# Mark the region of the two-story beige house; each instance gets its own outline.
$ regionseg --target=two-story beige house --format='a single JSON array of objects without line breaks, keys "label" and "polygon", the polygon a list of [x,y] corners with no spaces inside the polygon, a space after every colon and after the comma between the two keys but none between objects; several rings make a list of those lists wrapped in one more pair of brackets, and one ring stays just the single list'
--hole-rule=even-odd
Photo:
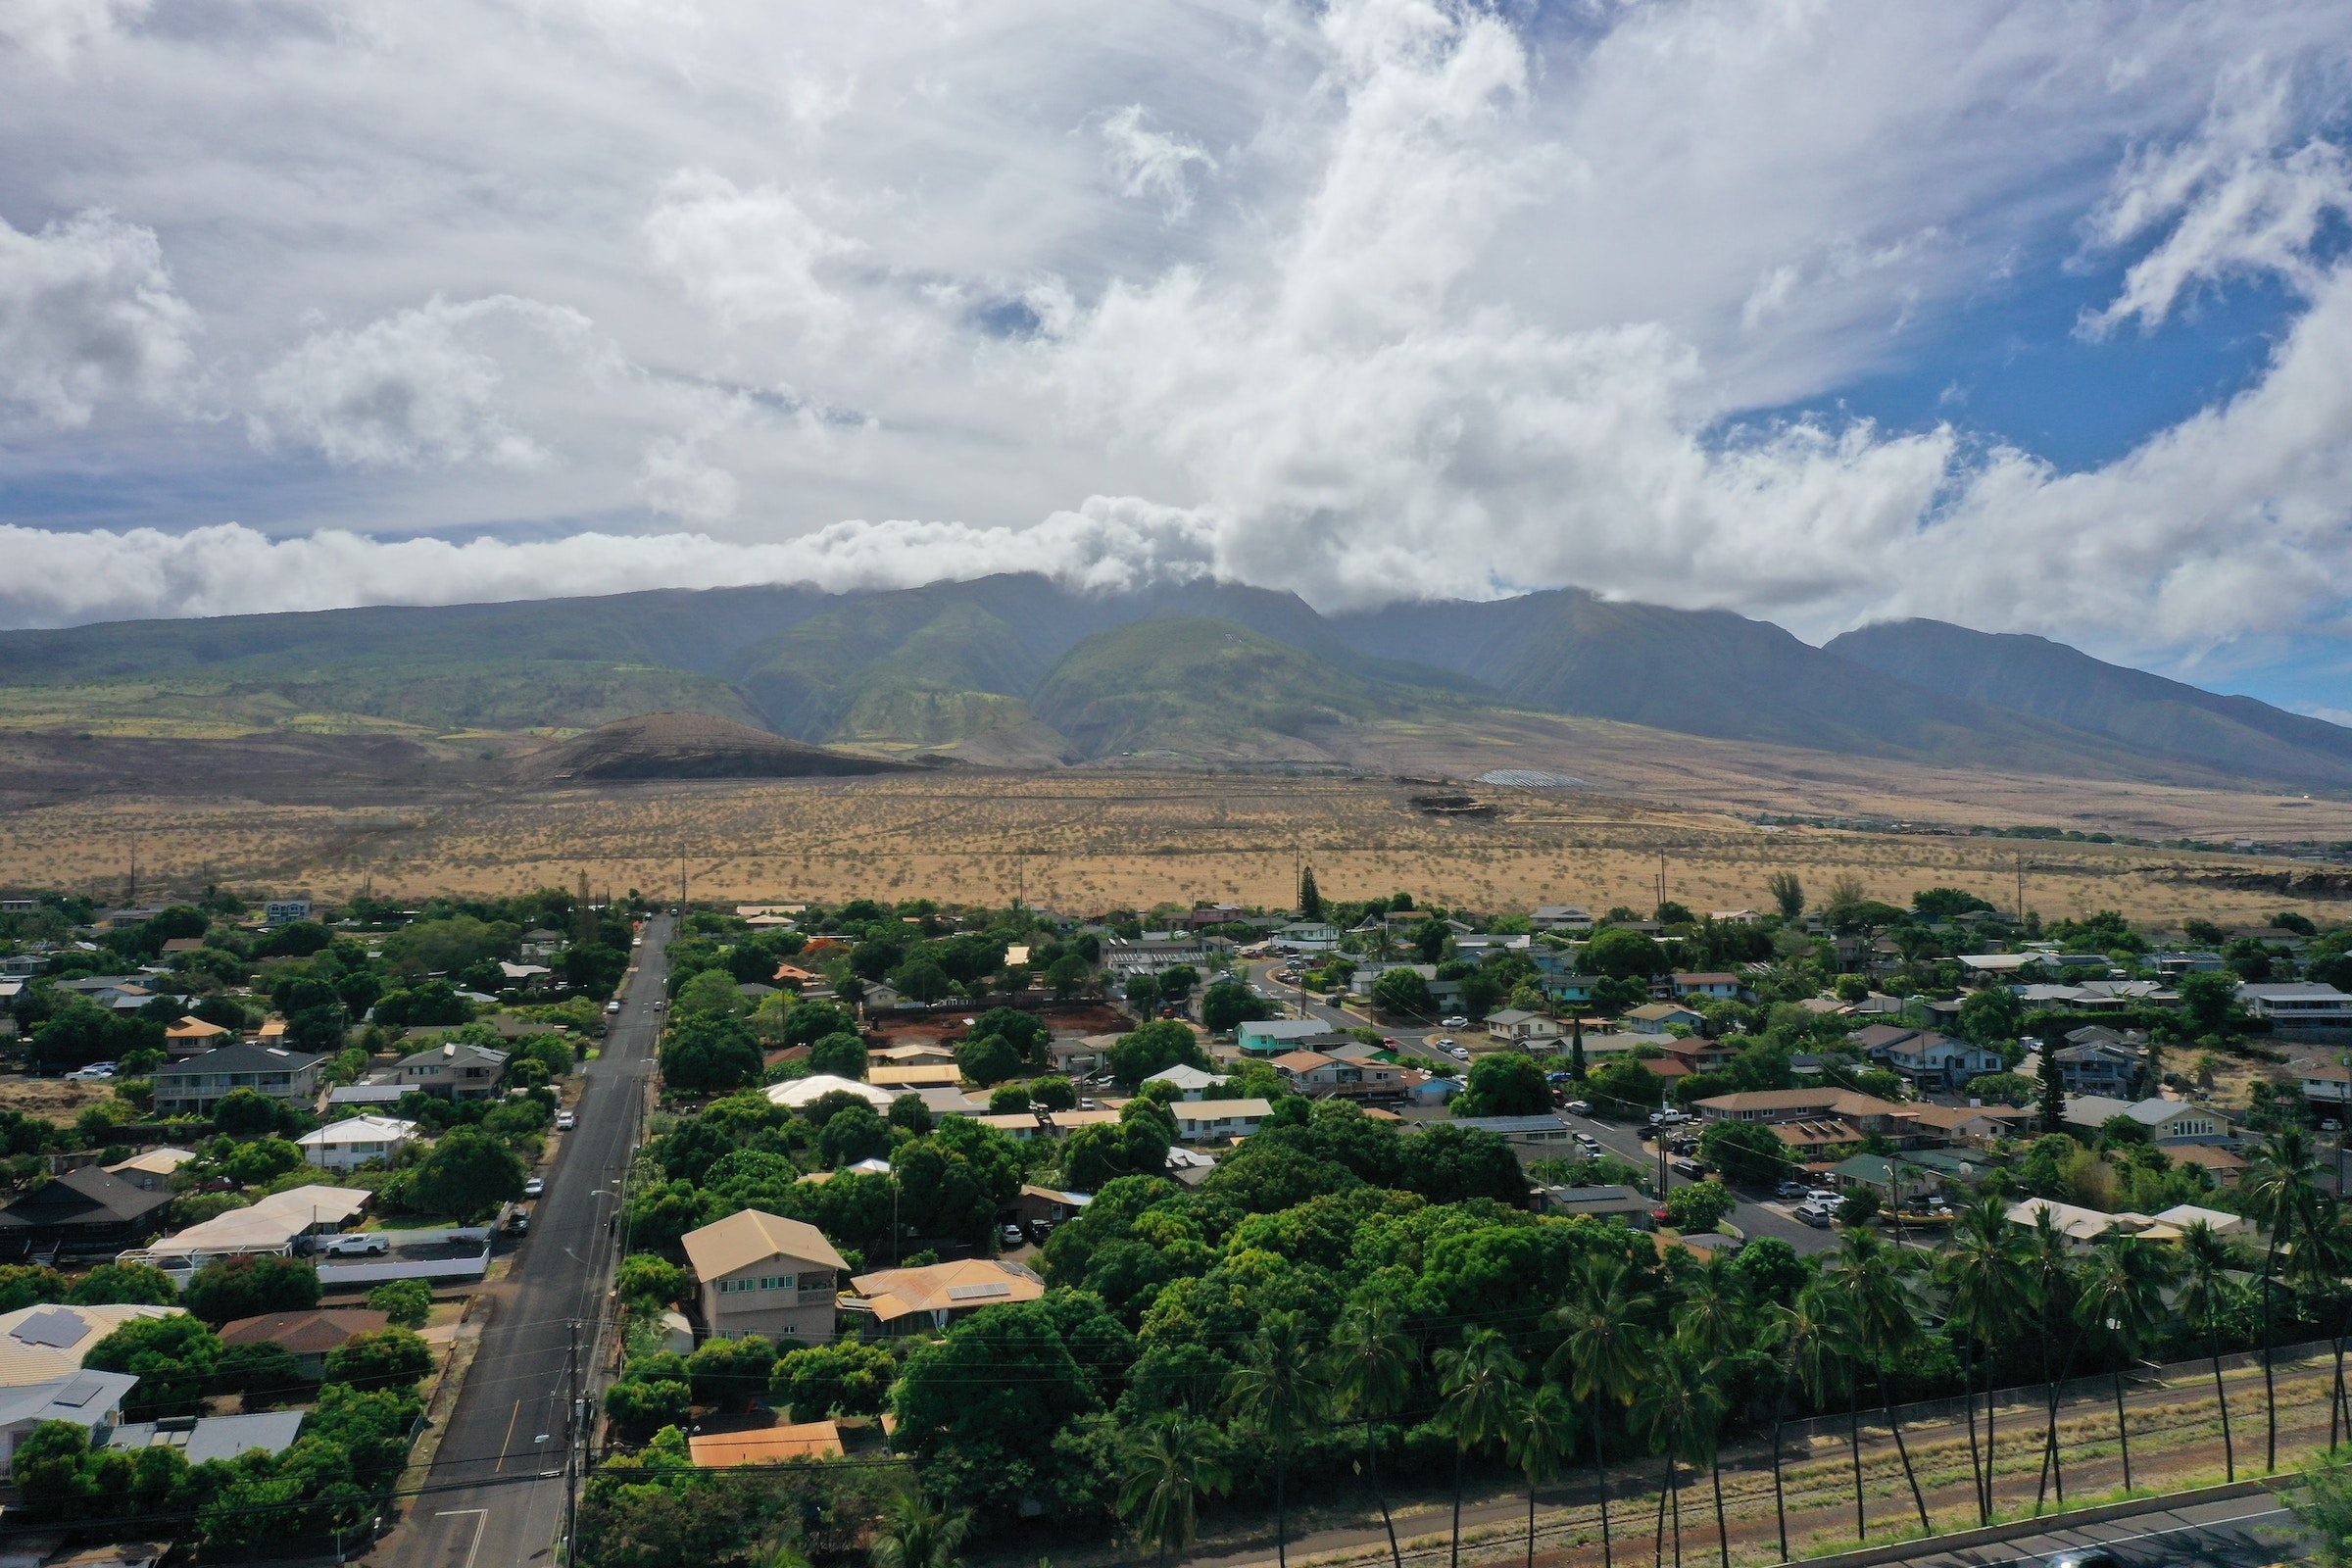
[{"label": "two-story beige house", "polygon": [[237,1089],[251,1089],[265,1095],[308,1106],[318,1096],[320,1055],[236,1042],[186,1059],[162,1065],[153,1073],[153,1108],[158,1115],[208,1115],[220,1100]]},{"label": "two-story beige house", "polygon": [[823,1343],[835,1337],[837,1293],[848,1264],[814,1226],[749,1208],[687,1234],[681,1241],[695,1279],[703,1320],[710,1337],[734,1339],[755,1333],[778,1342]]}]

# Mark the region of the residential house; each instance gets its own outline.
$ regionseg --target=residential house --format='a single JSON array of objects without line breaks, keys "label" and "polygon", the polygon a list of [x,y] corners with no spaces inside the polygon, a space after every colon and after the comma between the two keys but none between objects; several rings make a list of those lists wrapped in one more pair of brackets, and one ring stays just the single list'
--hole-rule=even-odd
[{"label": "residential house", "polygon": [[953,1049],[943,1044],[916,1043],[882,1048],[870,1051],[873,1061],[895,1067],[936,1066],[954,1066],[956,1059]]},{"label": "residential house", "polygon": [[1093,1201],[1093,1195],[1024,1184],[1014,1201],[1019,1219],[1026,1227],[1051,1228],[1077,1216]]},{"label": "residential house", "polygon": [[2057,1049],[2053,1054],[2068,1093],[2114,1097],[2126,1094],[2133,1087],[2145,1062],[2145,1051],[2138,1047],[2126,1045],[2115,1032],[2096,1026],[2075,1031],[2067,1037],[2072,1042],[2080,1036],[2093,1037]]},{"label": "residential house", "polygon": [[1420,976],[1429,990],[1434,1004],[1442,1011],[1460,1004],[1460,984],[1458,980],[1440,980],[1437,976],[1437,964],[1373,961],[1359,964],[1349,978],[1349,992],[1355,997],[1369,999],[1380,976],[1394,969],[1409,968]]},{"label": "residential house", "polygon": [[2142,956],[2141,962],[2169,979],[2177,979],[2188,973],[2219,972],[2224,966],[2224,961],[2217,952],[2159,952]]},{"label": "residential house", "polygon": [[886,1114],[897,1096],[893,1091],[829,1074],[812,1074],[803,1078],[786,1080],[767,1086],[764,1092],[771,1103],[793,1110],[803,1110],[827,1094],[848,1093],[863,1099],[878,1111]]},{"label": "residential house", "polygon": [[321,1055],[239,1042],[223,1045],[182,1061],[165,1063],[153,1074],[153,1106],[157,1115],[209,1115],[219,1100],[239,1089],[247,1089],[308,1108],[317,1100]]},{"label": "residential house", "polygon": [[174,1200],[171,1192],[145,1190],[94,1166],[86,1166],[45,1182],[0,1208],[0,1247],[19,1251],[55,1250],[75,1256],[108,1255],[139,1245],[163,1229],[165,1208]]},{"label": "residential house", "polygon": [[1867,1141],[1865,1135],[1844,1121],[1825,1118],[1807,1118],[1766,1123],[1767,1129],[1780,1140],[1788,1156],[1803,1163],[1818,1163],[1842,1158],[1856,1151]]},{"label": "residential house", "polygon": [[1455,954],[1462,961],[1481,962],[1486,956],[1496,952],[1526,954],[1532,946],[1532,938],[1526,934],[1477,934],[1460,935],[1454,939]]},{"label": "residential house", "polygon": [[1148,1089],[1153,1083],[1165,1083],[1174,1086],[1184,1101],[1200,1101],[1208,1091],[1224,1084],[1227,1078],[1180,1062],[1146,1077],[1140,1087]]},{"label": "residential house", "polygon": [[1028,1142],[1044,1135],[1048,1129],[1035,1112],[982,1113],[974,1115],[972,1119],[1015,1142]]},{"label": "residential house", "polygon": [[297,1138],[307,1163],[333,1170],[348,1170],[372,1162],[388,1162],[398,1151],[416,1138],[416,1123],[396,1118],[363,1115],[340,1120]]},{"label": "residential house", "polygon": [[1098,1072],[1103,1066],[1108,1052],[1122,1036],[1105,1034],[1085,1037],[1063,1036],[1049,1040],[1048,1053],[1055,1072],[1074,1077]]},{"label": "residential house", "polygon": [[1203,971],[1221,965],[1234,947],[1227,939],[1193,934],[1148,933],[1132,942],[1115,938],[1103,947],[1102,956],[1105,967],[1114,975],[1122,978],[1138,974],[1153,974],[1181,965]]},{"label": "residential house", "polygon": [[1838,1119],[1852,1124],[1860,1133],[1898,1139],[1916,1135],[1907,1112],[1912,1108],[1853,1091],[1826,1086],[1784,1090],[1750,1091],[1701,1099],[1694,1105],[1702,1121],[1740,1120],[1768,1123],[1787,1121]]},{"label": "residential house", "polygon": [[705,1433],[698,1428],[687,1440],[691,1460],[697,1468],[721,1469],[783,1464],[794,1461],[839,1459],[845,1454],[839,1424],[830,1418],[808,1423],[785,1423],[737,1431]]},{"label": "residential house", "polygon": [[1933,1172],[1920,1165],[1876,1154],[1859,1153],[1848,1156],[1833,1168],[1831,1177],[1840,1191],[1868,1190],[1902,1203],[1927,1196],[1938,1184]]},{"label": "residential house", "polygon": [[1664,1035],[1675,1025],[1695,1031],[1704,1023],[1704,1017],[1695,1010],[1679,1003],[1657,1002],[1627,1010],[1623,1020],[1636,1033],[1650,1035]]},{"label": "residential house", "polygon": [[1300,1050],[1288,1053],[1271,1059],[1270,1064],[1297,1092],[1312,1095],[1326,1092],[1338,1085],[1348,1067],[1336,1059],[1318,1053]]},{"label": "residential house", "polygon": [[972,1313],[994,1305],[1035,1300],[1045,1295],[1045,1283],[1035,1272],[1019,1264],[998,1259],[969,1259],[921,1267],[881,1270],[854,1278],[858,1299],[849,1305],[870,1313],[885,1334],[938,1331]]},{"label": "residential house", "polygon": [[1960,1088],[1977,1075],[2002,1071],[2006,1062],[1999,1052],[1936,1032],[1887,1024],[1867,1025],[1850,1037],[1850,1043],[1911,1083],[1929,1089]]},{"label": "residential house", "polygon": [[1318,1018],[1251,1020],[1240,1024],[1235,1032],[1237,1043],[1244,1053],[1253,1055],[1270,1057],[1298,1048],[1298,1043],[1333,1032],[1329,1024]]},{"label": "residential house", "polygon": [[1342,935],[1336,925],[1320,920],[1295,922],[1281,927],[1273,933],[1272,940],[1277,947],[1296,953],[1325,953],[1337,950]]},{"label": "residential house", "polygon": [[1727,972],[1675,972],[1669,978],[1675,998],[1682,1001],[1701,1002],[1713,1000],[1737,1000],[1740,989],[1739,975]]},{"label": "residential house", "polygon": [[122,1401],[140,1380],[133,1374],[83,1370],[53,1381],[0,1391],[0,1463],[11,1462],[17,1446],[44,1422],[63,1421],[78,1426],[97,1439],[122,1424]]},{"label": "residential house", "polygon": [[329,1089],[326,1102],[326,1112],[331,1115],[379,1114],[389,1111],[411,1091],[410,1087],[386,1079],[374,1079]]},{"label": "residential house", "polygon": [[961,1083],[961,1070],[951,1061],[946,1063],[915,1065],[872,1065],[867,1072],[867,1081],[875,1087],[894,1091],[931,1087],[956,1087]]},{"label": "residential house", "polygon": [[2230,1120],[2223,1113],[2210,1107],[2173,1100],[2150,1099],[2133,1102],[2109,1097],[2069,1095],[2063,1116],[2069,1126],[2094,1133],[2115,1116],[2127,1116],[2148,1129],[2152,1142],[2160,1148],[2187,1144],[2220,1144],[2230,1137]]},{"label": "residential house", "polygon": [[171,1273],[182,1284],[206,1263],[224,1257],[247,1255],[295,1255],[312,1238],[338,1232],[362,1212],[373,1195],[366,1190],[307,1184],[262,1198],[246,1207],[230,1210],[152,1243],[148,1248],[117,1253],[116,1261],[145,1263]]},{"label": "residential house", "polygon": [[1543,906],[1534,910],[1531,922],[1538,932],[1559,932],[1580,935],[1590,933],[1594,923],[1592,913],[1587,907],[1572,906]]},{"label": "residential house", "polygon": [[2148,1216],[2130,1213],[2110,1213],[2035,1197],[2011,1204],[2006,1215],[2013,1225],[2030,1232],[2037,1228],[2043,1216],[2078,1249],[2087,1248],[2109,1232],[2118,1230],[2136,1235],[2152,1223]]},{"label": "residential house", "polygon": [[894,987],[883,981],[864,982],[859,998],[859,1007],[868,1015],[894,1010],[904,1006],[919,1008],[921,1004],[908,1001]]},{"label": "residential house", "polygon": [[1271,1111],[1271,1104],[1263,1099],[1241,1099],[1199,1102],[1179,1102],[1169,1107],[1178,1127],[1179,1138],[1186,1142],[1200,1142],[1218,1139],[1245,1137],[1256,1131]]},{"label": "residential house", "polygon": [[695,1283],[703,1322],[709,1337],[732,1339],[757,1333],[772,1341],[830,1342],[835,1333],[838,1283],[848,1265],[815,1226],[748,1208],[686,1234],[681,1240]]},{"label": "residential house", "polygon": [[1558,1019],[1523,1009],[1507,1008],[1488,1015],[1485,1029],[1491,1039],[1531,1052],[1556,1050],[1563,1027]]},{"label": "residential house", "polygon": [[0,1388],[16,1388],[67,1379],[81,1368],[88,1349],[132,1319],[179,1315],[181,1308],[162,1305],[132,1304],[82,1305],[35,1304],[0,1314]]},{"label": "residential house", "polygon": [[169,1055],[185,1057],[196,1055],[235,1039],[237,1031],[187,1014],[166,1029],[166,1049]]},{"label": "residential house", "polygon": [[2299,1070],[2302,1092],[2308,1102],[2334,1105],[2352,1103],[2352,1070],[2339,1065],[2307,1062]]},{"label": "residential house", "polygon": [[2284,984],[2263,983],[2238,986],[2237,1001],[2251,1017],[2269,1021],[2276,1035],[2325,1036],[2336,1031],[2352,1031],[2352,997],[2331,985],[2317,983]]},{"label": "residential house", "polygon": [[1985,1147],[2005,1137],[2016,1137],[2029,1131],[2037,1114],[2032,1108],[1995,1104],[1953,1106],[1922,1103],[1903,1105],[1905,1119],[1923,1132],[1945,1144]]},{"label": "residential house", "polygon": [[103,1446],[113,1451],[133,1452],[150,1448],[170,1448],[178,1452],[187,1465],[196,1466],[215,1460],[231,1460],[255,1451],[272,1455],[282,1454],[294,1445],[309,1412],[296,1409],[193,1417],[169,1417],[153,1422],[123,1423],[111,1429]]},{"label": "residential house", "polygon": [[103,1167],[105,1171],[144,1191],[159,1192],[168,1191],[172,1174],[196,1155],[192,1151],[165,1147],[147,1151],[121,1162]]},{"label": "residential house", "polygon": [[2206,1170],[2220,1187],[2228,1187],[2237,1182],[2250,1164],[2245,1157],[2227,1148],[2217,1145],[2181,1145],[2166,1151],[2176,1165],[2196,1165]]},{"label": "residential house", "polygon": [[1615,1220],[1640,1230],[1651,1230],[1657,1201],[1634,1188],[1619,1186],[1572,1187],[1544,1186],[1536,1189],[1535,1198],[1542,1212],[1569,1217],[1584,1216]]},{"label": "residential house", "polygon": [[1565,1121],[1556,1114],[1544,1113],[1518,1116],[1459,1117],[1454,1119],[1454,1125],[1493,1133],[1514,1147],[1554,1151],[1571,1140],[1571,1133]]},{"label": "residential house", "polygon": [[[1670,1058],[1681,1062],[1690,1071],[1708,1071],[1726,1066],[1736,1058],[1742,1048],[1742,1037],[1721,1040],[1711,1040],[1698,1036],[1684,1038],[1664,1036],[1651,1038],[1646,1042]],[[1658,1064],[1654,1060],[1648,1064],[1653,1072]]]},{"label": "residential house", "polygon": [[447,1100],[462,1102],[496,1096],[510,1060],[508,1053],[473,1044],[445,1041],[439,1045],[403,1057],[396,1066],[394,1081],[404,1087]]},{"label": "residential house", "polygon": [[266,926],[271,929],[312,918],[314,906],[311,901],[303,899],[279,899],[266,902],[263,906],[263,919]]},{"label": "residential house", "polygon": [[355,1306],[285,1311],[232,1320],[219,1331],[224,1347],[275,1344],[302,1362],[307,1377],[322,1377],[326,1356],[359,1335],[381,1332],[390,1325],[385,1312]]}]

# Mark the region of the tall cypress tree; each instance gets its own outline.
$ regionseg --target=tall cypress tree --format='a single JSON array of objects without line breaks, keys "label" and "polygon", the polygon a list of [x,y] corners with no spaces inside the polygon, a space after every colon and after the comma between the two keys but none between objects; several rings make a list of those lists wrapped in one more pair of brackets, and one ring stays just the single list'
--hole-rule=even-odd
[{"label": "tall cypress tree", "polygon": [[2060,1132],[2064,1124],[2065,1093],[2063,1076],[2054,1048],[2045,1045],[2039,1054],[2037,1108],[2039,1131],[2044,1134]]},{"label": "tall cypress tree", "polygon": [[1570,1070],[1579,1081],[1587,1078],[1587,1061],[1582,1030],[1581,1007],[1572,1017],[1572,1030]]},{"label": "tall cypress tree", "polygon": [[1321,919],[1323,912],[1323,905],[1311,866],[1307,866],[1302,869],[1299,880],[1298,899],[1298,913],[1302,920]]}]

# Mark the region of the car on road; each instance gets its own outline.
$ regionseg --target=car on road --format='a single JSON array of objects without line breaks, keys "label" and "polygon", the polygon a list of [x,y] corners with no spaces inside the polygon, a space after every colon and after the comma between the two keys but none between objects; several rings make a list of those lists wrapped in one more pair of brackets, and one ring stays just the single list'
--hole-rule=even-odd
[{"label": "car on road", "polygon": [[1650,1112],[1648,1119],[1653,1125],[1664,1126],[1676,1125],[1690,1120],[1689,1113],[1679,1110],[1669,1110]]},{"label": "car on road", "polygon": [[1602,1148],[1597,1139],[1591,1134],[1579,1132],[1575,1136],[1575,1140],[1580,1150],[1589,1156],[1598,1155]]},{"label": "car on road", "polygon": [[2115,1552],[2100,1546],[2091,1545],[2067,1549],[2051,1556],[2042,1564],[2040,1568],[2124,1568],[2122,1560]]},{"label": "car on road", "polygon": [[325,1239],[318,1250],[327,1257],[365,1256],[379,1256],[388,1254],[390,1247],[389,1239],[381,1234],[359,1233],[332,1236]]},{"label": "car on road", "polygon": [[545,1193],[545,1180],[537,1176],[532,1176],[526,1180],[523,1189],[524,1199],[537,1199]]},{"label": "car on road", "polygon": [[636,936],[632,938],[631,944],[632,948],[642,947],[643,943],[643,936]]},{"label": "car on road", "polygon": [[615,999],[609,1002],[605,1008],[606,1014],[617,1014],[621,1009],[622,1004],[619,1000]]},{"label": "car on road", "polygon": [[1792,1212],[1796,1219],[1810,1227],[1823,1229],[1830,1228],[1834,1217],[1833,1211],[1825,1206],[1805,1204],[1796,1207]]},{"label": "car on road", "polygon": [[1700,1180],[1708,1173],[1708,1167],[1698,1160],[1686,1157],[1671,1160],[1671,1170],[1691,1180]]},{"label": "car on road", "polygon": [[654,1004],[658,1010],[666,1008],[667,1003],[666,998],[657,998]]},{"label": "car on road", "polygon": [[1430,1043],[1437,1047],[1450,1051],[1458,1043],[1449,1036],[1441,1036],[1433,1039]]},{"label": "car on road", "polygon": [[1001,1240],[1004,1248],[1017,1248],[1027,1241],[1026,1235],[1018,1224],[1007,1223],[1001,1227]]},{"label": "car on road", "polygon": [[557,1131],[569,1131],[574,1129],[576,1125],[576,1114],[569,1110],[559,1111],[555,1121],[555,1127]]},{"label": "car on road", "polygon": [[1471,1058],[1471,1054],[1466,1048],[1457,1045],[1449,1048],[1447,1054],[1459,1061],[1468,1062]]},{"label": "car on road", "polygon": [[1811,1190],[1801,1183],[1789,1181],[1780,1183],[1774,1192],[1777,1199],[1802,1200],[1811,1197]]},{"label": "car on road", "polygon": [[1464,1015],[1450,1015],[1440,1020],[1441,1027],[1447,1029],[1459,1029],[1468,1027],[1469,1019]]},{"label": "car on road", "polygon": [[1567,1112],[1578,1115],[1591,1115],[1592,1107],[1589,1102],[1581,1100],[1573,1100],[1566,1102],[1562,1107]]}]

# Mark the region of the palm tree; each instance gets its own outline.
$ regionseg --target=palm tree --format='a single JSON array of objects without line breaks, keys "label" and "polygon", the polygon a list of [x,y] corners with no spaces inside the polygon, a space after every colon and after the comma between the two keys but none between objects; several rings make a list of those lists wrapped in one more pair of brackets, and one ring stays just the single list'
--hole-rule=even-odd
[{"label": "palm tree", "polygon": [[1727,1250],[1712,1250],[1701,1267],[1689,1273],[1681,1283],[1673,1319],[1676,1336],[1709,1358],[1725,1356],[1741,1344],[1747,1327],[1745,1312],[1749,1293],[1746,1278],[1736,1269],[1736,1256]]},{"label": "palm tree", "polygon": [[1839,1365],[1838,1352],[1830,1348],[1838,1341],[1837,1327],[1824,1321],[1822,1313],[1835,1307],[1834,1298],[1827,1298],[1816,1283],[1799,1292],[1790,1306],[1770,1306],[1760,1337],[1760,1347],[1776,1354],[1780,1376],[1775,1401],[1772,1453],[1776,1515],[1782,1562],[1789,1560],[1786,1513],[1782,1441],[1790,1387],[1801,1387],[1824,1408]]},{"label": "palm tree", "polygon": [[909,1486],[899,1493],[885,1511],[883,1532],[869,1551],[873,1568],[956,1568],[957,1552],[970,1525],[968,1513],[948,1513],[931,1505],[918,1487]]},{"label": "palm tree", "polygon": [[1304,1321],[1297,1312],[1273,1312],[1243,1348],[1242,1364],[1228,1375],[1225,1386],[1226,1412],[1264,1438],[1273,1459],[1277,1486],[1277,1568],[1287,1568],[1287,1468],[1293,1447],[1300,1434],[1321,1416],[1327,1395],[1308,1349]]},{"label": "palm tree", "polygon": [[[1671,1340],[1652,1361],[1637,1395],[1632,1413],[1633,1423],[1664,1455],[1657,1530],[1659,1554],[1662,1561],[1667,1504],[1672,1497],[1675,1568],[1681,1565],[1680,1497],[1676,1475],[1677,1461],[1713,1455],[1717,1429],[1724,1411],[1719,1362],[1701,1359],[1690,1345]],[[1728,1568],[1728,1533],[1724,1528],[1718,1469],[1716,1476],[1716,1503],[1724,1565]]]},{"label": "palm tree", "polygon": [[2123,1389],[2123,1368],[2160,1329],[2165,1315],[2165,1293],[2177,1270],[2171,1255],[2136,1236],[2111,1234],[2100,1239],[2075,1309],[2082,1335],[2103,1334],[2117,1356],[2111,1375],[2126,1491],[2133,1486]]},{"label": "palm tree", "polygon": [[[1993,1362],[1996,1347],[2010,1341],[2027,1321],[2033,1300],[2016,1231],[1999,1197],[1985,1197],[1965,1206],[1956,1222],[1950,1247],[1938,1261],[1937,1274],[1945,1293],[1947,1320],[1964,1348],[1964,1399],[1967,1405],[1972,1467],[1977,1473],[1981,1524],[1988,1524],[1993,1502],[1994,1428]],[[1980,1347],[1984,1364],[1985,1405],[1984,1463],[1978,1465],[1974,1371]]]},{"label": "palm tree", "polygon": [[1554,1385],[1514,1386],[1503,1432],[1507,1453],[1528,1482],[1528,1530],[1526,1553],[1527,1568],[1534,1568],[1538,1487],[1556,1479],[1574,1441],[1572,1405]]},{"label": "palm tree", "polygon": [[1872,1370],[1924,1532],[1934,1532],[1891,1397],[1887,1368],[1891,1359],[1918,1341],[1921,1303],[1915,1280],[1923,1265],[1918,1255],[1864,1229],[1848,1228],[1842,1236],[1838,1255],[1827,1273],[1852,1297],[1861,1350]]},{"label": "palm tree", "polygon": [[2245,1248],[2216,1232],[2208,1222],[2197,1220],[2184,1229],[2181,1252],[2183,1287],[2177,1305],[2184,1321],[2203,1334],[2209,1353],[2223,1429],[2228,1481],[2234,1482],[2234,1454],[2229,1405],[2219,1351],[2218,1324],[2228,1306],[2230,1273],[2250,1271],[2257,1263]]},{"label": "palm tree", "polygon": [[2036,1501],[2038,1510],[2051,1479],[2055,1478],[2059,1500],[2064,1501],[2064,1480],[2057,1434],[2058,1390],[2071,1371],[2072,1342],[2053,1380],[2050,1353],[2062,1324],[2071,1323],[2077,1286],[2071,1240],[2057,1226],[2048,1207],[2036,1210],[2035,1223],[2027,1236],[2026,1263],[2033,1300],[2039,1320],[2042,1366],[2045,1382],[2045,1437]]},{"label": "palm tree", "polygon": [[[2345,1275],[2352,1270],[2352,1226],[2339,1203],[2316,1200],[2301,1229],[2301,1235],[2287,1263],[2288,1278],[2295,1289],[2321,1297],[2342,1295]],[[2334,1448],[2341,1436],[2346,1401],[2343,1311],[2339,1310],[2337,1332],[2331,1337],[2334,1364],[2330,1417],[2330,1449]],[[2352,1310],[2352,1300],[2348,1300],[2344,1310]]]},{"label": "palm tree", "polygon": [[1128,1448],[1118,1500],[1118,1513],[1134,1521],[1141,1541],[1155,1550],[1164,1568],[1171,1551],[1187,1550],[1198,1539],[1198,1504],[1202,1494],[1221,1494],[1230,1486],[1230,1475],[1218,1450],[1217,1434],[1205,1423],[1172,1411],[1143,1429]]},{"label": "palm tree", "polygon": [[1605,1404],[1623,1407],[1631,1400],[1652,1338],[1642,1323],[1654,1309],[1653,1299],[1636,1287],[1623,1257],[1588,1257],[1571,1297],[1547,1321],[1567,1334],[1544,1367],[1546,1377],[1568,1385],[1574,1398],[1587,1402],[1593,1446],[1593,1462],[1599,1491],[1603,1568],[1613,1568],[1602,1411]]},{"label": "palm tree", "polygon": [[1783,1346],[1790,1370],[1814,1406],[1826,1413],[1839,1396],[1846,1396],[1858,1541],[1866,1540],[1867,1532],[1858,1421],[1858,1382],[1853,1369],[1859,1354],[1859,1328],[1854,1303],[1848,1294],[1818,1278],[1799,1293],[1793,1312],[1803,1318],[1807,1327],[1800,1333],[1792,1322]]},{"label": "palm tree", "polygon": [[1452,1517],[1451,1568],[1458,1568],[1459,1536],[1464,1461],[1469,1447],[1490,1444],[1505,1432],[1513,1389],[1525,1370],[1498,1330],[1480,1327],[1466,1330],[1461,1347],[1439,1351],[1434,1360],[1444,1396],[1439,1416],[1456,1443]]},{"label": "palm tree", "polygon": [[2305,1129],[2292,1126],[2267,1135],[2240,1187],[2249,1214],[2269,1229],[2269,1243],[2263,1269],[2261,1313],[2263,1365],[2266,1390],[2267,1470],[2277,1469],[2277,1430],[2274,1362],[2275,1319],[2275,1288],[2280,1254],[2291,1247],[2294,1235],[2317,1207],[2318,1190],[2313,1176],[2310,1135]]},{"label": "palm tree", "polygon": [[1391,1548],[1394,1568],[1401,1568],[1401,1555],[1378,1469],[1377,1419],[1394,1413],[1402,1406],[1420,1358],[1417,1344],[1400,1329],[1396,1311],[1383,1303],[1349,1307],[1333,1330],[1324,1367],[1337,1414],[1363,1420],[1367,1476],[1380,1506]]}]

